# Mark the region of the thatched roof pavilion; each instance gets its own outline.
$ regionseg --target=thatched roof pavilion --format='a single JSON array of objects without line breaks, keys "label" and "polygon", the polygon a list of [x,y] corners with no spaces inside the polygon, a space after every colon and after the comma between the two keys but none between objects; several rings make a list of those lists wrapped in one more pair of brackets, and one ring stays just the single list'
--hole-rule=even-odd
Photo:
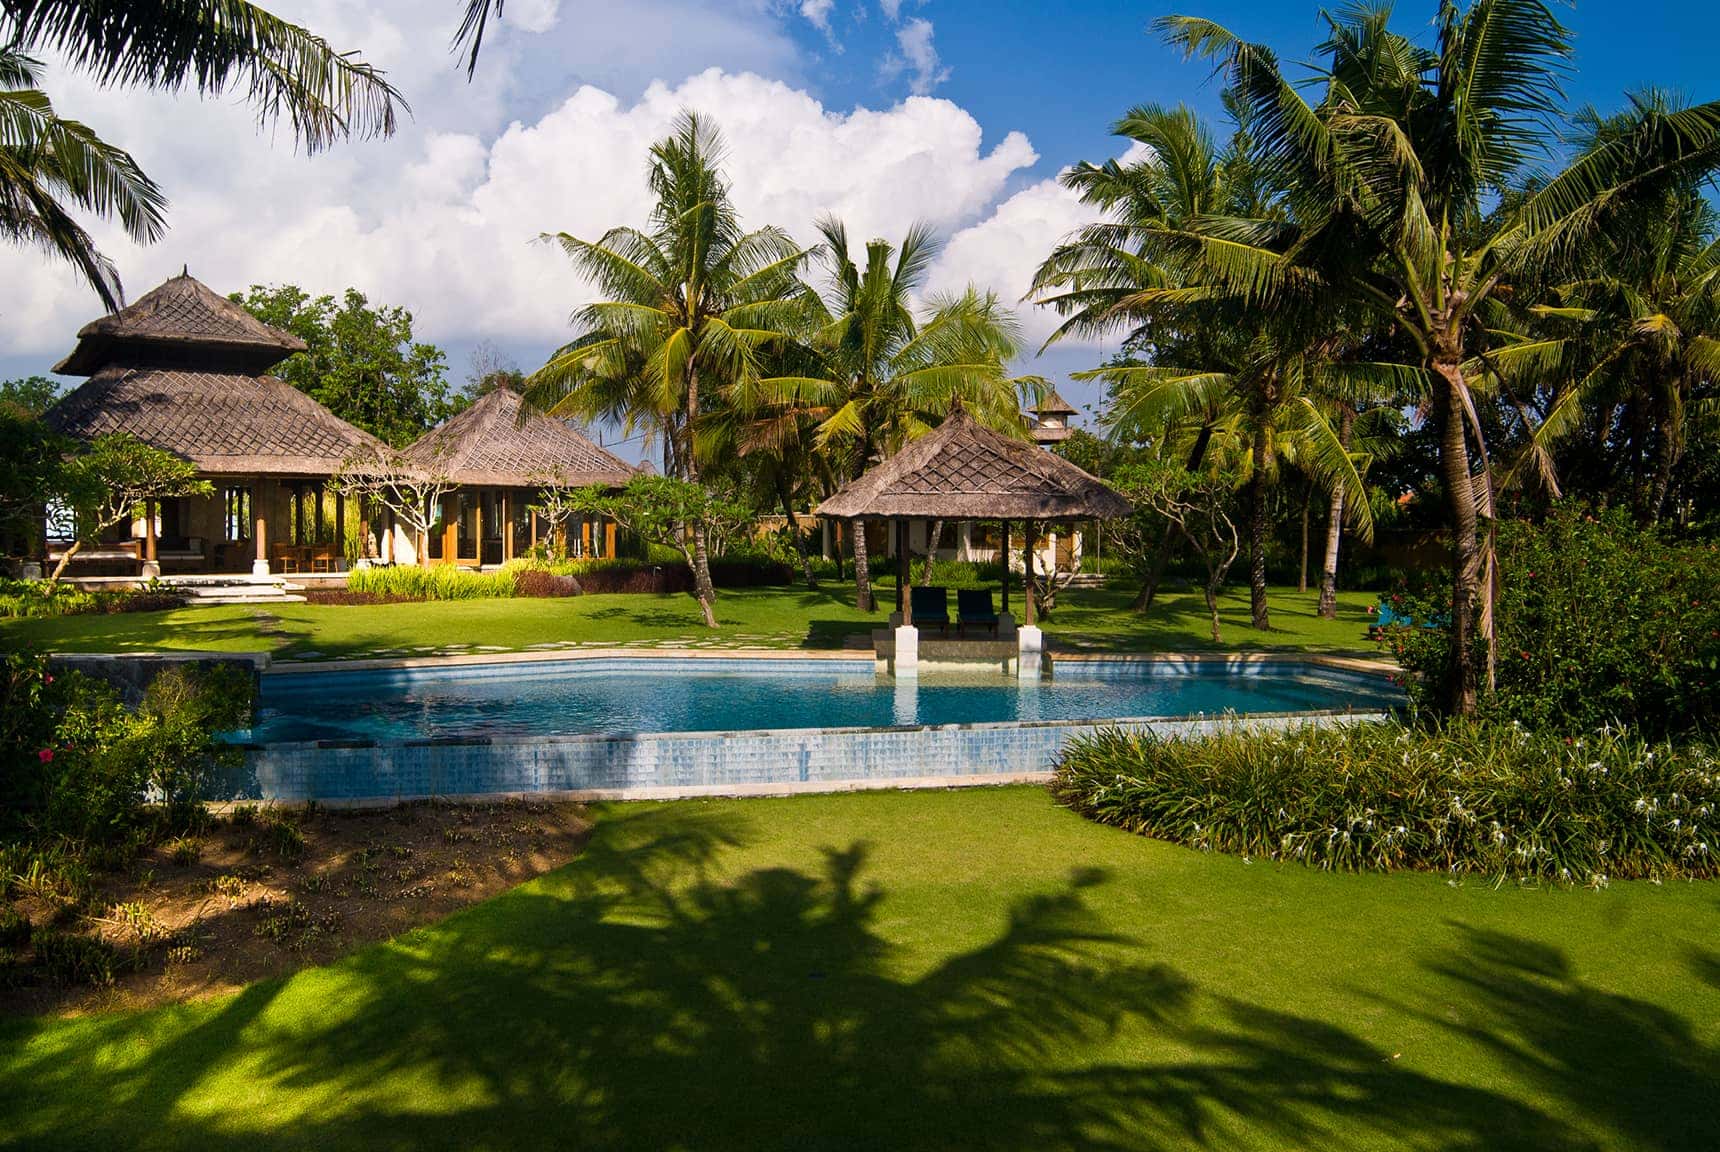
[{"label": "thatched roof pavilion", "polygon": [[1129,516],[1131,507],[1123,497],[1075,465],[1028,442],[1004,436],[975,422],[965,410],[956,410],[939,428],[912,442],[819,505],[816,515],[844,519],[988,519],[1041,521],[1102,519]]},{"label": "thatched roof pavilion", "polygon": [[456,485],[533,488],[552,478],[565,486],[624,485],[635,475],[635,469],[597,445],[571,425],[526,403],[519,394],[502,386],[414,442],[403,454],[410,462],[443,470]]},{"label": "thatched roof pavilion", "polygon": [[341,420],[294,386],[263,373],[273,364],[306,346],[297,337],[264,324],[185,273],[166,282],[121,311],[95,320],[81,328],[76,349],[53,370],[92,378],[51,407],[44,419],[54,430],[85,440],[120,431],[187,460],[208,475],[319,477],[333,474],[353,449],[379,443],[369,434]]},{"label": "thatched roof pavilion", "polygon": [[[958,406],[940,426],[866,472],[819,505],[815,514],[827,518],[893,520],[898,526],[899,602],[905,597],[907,552],[903,538],[908,520],[1004,520],[1006,543],[1008,520],[1039,522],[1119,518],[1129,515],[1132,507],[1121,495],[1075,465],[1026,441],[1012,438],[980,425]],[[1033,623],[1034,607],[1029,584],[1027,602],[1027,622]],[[1007,556],[1004,593],[1007,608]]]},{"label": "thatched roof pavilion", "polygon": [[1061,442],[1068,438],[1072,430],[1069,425],[1069,417],[1076,415],[1078,411],[1053,388],[1049,389],[1033,410],[1035,418],[1030,431],[1035,442],[1044,446]]}]

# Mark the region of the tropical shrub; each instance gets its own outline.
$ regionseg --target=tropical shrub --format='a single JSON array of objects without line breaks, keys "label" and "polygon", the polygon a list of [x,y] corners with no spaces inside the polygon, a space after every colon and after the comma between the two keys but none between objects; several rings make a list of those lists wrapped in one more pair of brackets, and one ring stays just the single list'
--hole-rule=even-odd
[{"label": "tropical shrub", "polygon": [[5,652],[0,668],[0,821],[16,836],[29,831],[37,841],[67,836],[90,849],[132,847],[139,838],[193,821],[201,810],[200,797],[211,775],[235,763],[240,751],[218,738],[220,732],[248,724],[252,689],[249,679],[231,668],[168,667],[146,689],[138,710],[127,710],[112,687],[74,672],[56,673],[39,652]]},{"label": "tropical shrub", "polygon": [[[1618,723],[1653,736],[1713,729],[1720,721],[1720,544],[1674,541],[1655,528],[1639,526],[1620,510],[1592,515],[1564,507],[1539,524],[1508,522],[1500,526],[1498,543],[1502,580],[1497,613],[1498,642],[1497,687],[1482,703],[1486,713],[1551,731],[1574,733]],[[1447,698],[1448,636],[1444,629],[1392,628],[1387,640],[1407,672],[1418,703],[1433,705]],[[1420,620],[1448,619],[1449,589],[1422,596],[1400,596],[1396,604]]]},{"label": "tropical shrub", "polygon": [[393,599],[428,600],[466,600],[511,597],[514,593],[514,576],[509,571],[475,572],[452,565],[373,567],[352,570],[348,575],[347,590],[354,593],[368,593]]},{"label": "tropical shrub", "polygon": [[1052,789],[1059,802],[1101,823],[1189,846],[1344,871],[1406,869],[1599,885],[1610,879],[1720,876],[1720,749],[1711,744],[1661,745],[1615,729],[1565,738],[1506,723],[1464,720],[1435,731],[1392,723],[1250,732],[1237,727],[1196,739],[1171,739],[1113,730],[1077,741],[1063,754]]},{"label": "tropical shrub", "polygon": [[18,580],[0,579],[0,618],[56,617],[73,615],[166,610],[181,607],[185,602],[183,595],[161,587],[152,586],[141,589],[90,591],[72,585],[41,580]]}]

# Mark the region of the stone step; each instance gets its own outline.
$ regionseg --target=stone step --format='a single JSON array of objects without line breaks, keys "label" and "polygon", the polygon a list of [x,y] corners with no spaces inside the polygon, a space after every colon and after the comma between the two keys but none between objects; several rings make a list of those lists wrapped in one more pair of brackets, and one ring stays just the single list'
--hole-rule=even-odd
[{"label": "stone step", "polygon": [[187,606],[196,607],[243,604],[248,605],[290,603],[303,603],[307,598],[301,595],[279,594],[268,596],[236,596],[232,597],[215,595],[194,597]]}]

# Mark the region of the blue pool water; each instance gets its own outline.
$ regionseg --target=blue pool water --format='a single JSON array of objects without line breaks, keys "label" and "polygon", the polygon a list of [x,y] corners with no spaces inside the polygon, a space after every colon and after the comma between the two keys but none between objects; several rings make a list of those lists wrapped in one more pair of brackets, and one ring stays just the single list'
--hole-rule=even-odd
[{"label": "blue pool water", "polygon": [[876,677],[871,659],[855,661],[642,658],[493,664],[457,667],[272,674],[264,677],[257,724],[241,738],[261,744],[323,740],[401,741],[427,738],[727,731],[963,724],[1015,721],[1084,720],[1345,709],[1377,710],[1401,704],[1400,693],[1383,679],[1288,661],[1253,664],[1082,662],[1061,663],[1048,681],[1023,684],[997,676],[898,683]]}]

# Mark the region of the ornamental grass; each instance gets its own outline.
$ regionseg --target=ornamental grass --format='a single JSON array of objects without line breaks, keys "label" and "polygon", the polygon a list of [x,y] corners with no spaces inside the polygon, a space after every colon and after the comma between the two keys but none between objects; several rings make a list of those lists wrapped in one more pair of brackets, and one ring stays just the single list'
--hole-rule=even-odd
[{"label": "ornamental grass", "polygon": [[1655,744],[1614,728],[1575,738],[1536,734],[1514,724],[1467,722],[1433,730],[1393,723],[1251,731],[1236,727],[1192,740],[1110,730],[1073,743],[1062,756],[1052,789],[1059,802],[1098,822],[1197,848],[1345,871],[1408,869],[1601,886],[1610,879],[1715,877],[1720,823],[1720,752],[1712,743]]}]

